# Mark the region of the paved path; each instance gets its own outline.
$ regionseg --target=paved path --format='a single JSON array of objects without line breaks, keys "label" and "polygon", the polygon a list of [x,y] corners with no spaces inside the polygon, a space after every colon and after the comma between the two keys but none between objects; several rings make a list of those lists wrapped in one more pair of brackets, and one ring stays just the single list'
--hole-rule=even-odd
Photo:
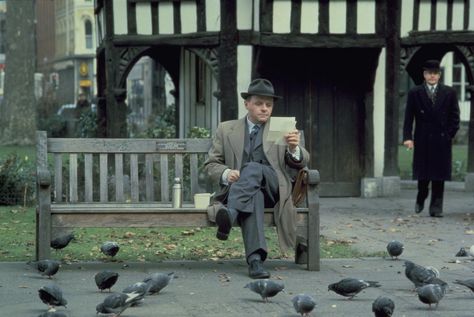
[{"label": "paved path", "polygon": [[[271,299],[269,303],[263,303],[258,295],[242,287],[251,280],[247,276],[247,268],[243,260],[217,262],[209,261],[189,261],[154,263],[84,263],[64,265],[52,281],[63,288],[65,297],[69,302],[67,309],[59,308],[71,317],[95,316],[95,307],[108,294],[97,292],[93,279],[95,273],[103,269],[117,270],[121,276],[112,291],[118,291],[154,272],[175,272],[177,278],[158,295],[147,297],[141,306],[128,309],[121,315],[125,317],[182,316],[297,316],[291,304],[291,298],[296,294],[304,292],[316,297],[318,305],[312,316],[372,316],[371,303],[380,295],[388,296],[396,302],[395,316],[413,317],[418,316],[474,316],[474,294],[467,289],[451,283],[456,278],[474,278],[474,262],[467,258],[458,258],[456,264],[454,256],[460,247],[474,245],[474,195],[458,191],[446,192],[445,217],[440,219],[428,217],[426,211],[417,216],[412,213],[415,190],[403,190],[400,197],[368,199],[354,198],[322,198],[321,203],[321,233],[329,239],[351,240],[354,247],[366,252],[384,251],[388,241],[395,238],[403,241],[406,247],[402,257],[423,265],[433,265],[441,271],[441,278],[451,284],[448,292],[436,310],[420,303],[412,289],[413,285],[404,276],[403,261],[385,258],[333,259],[323,259],[321,272],[308,272],[304,268],[289,261],[273,260],[267,262],[266,267],[272,272],[272,278],[284,282],[286,291]],[[47,308],[37,297],[37,289],[51,281],[40,276],[25,263],[0,263],[0,316],[22,317],[37,316]],[[327,285],[345,277],[355,277],[380,281],[382,288],[365,290],[352,301],[327,291]]]}]

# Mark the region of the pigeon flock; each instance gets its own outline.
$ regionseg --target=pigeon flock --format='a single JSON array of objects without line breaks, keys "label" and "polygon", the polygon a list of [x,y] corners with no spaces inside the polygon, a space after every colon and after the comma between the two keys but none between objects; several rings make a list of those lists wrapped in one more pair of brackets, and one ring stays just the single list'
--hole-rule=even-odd
[{"label": "pigeon flock", "polygon": [[[95,306],[97,314],[118,317],[128,308],[139,305],[144,302],[147,296],[160,294],[163,289],[168,286],[175,277],[175,272],[163,273],[153,273],[148,275],[142,280],[129,285],[120,292],[112,292],[112,287],[118,282],[119,274],[110,270],[103,270],[94,275],[95,283],[100,292],[107,290],[110,294]],[[428,305],[429,309],[436,308],[445,295],[449,284],[442,280],[438,270],[432,267],[425,267],[408,260],[404,260],[405,276],[414,286],[414,290],[420,302]],[[41,287],[38,291],[38,295],[41,301],[48,306],[48,310],[38,317],[68,317],[66,311],[56,310],[61,307],[67,307],[68,301],[64,298],[62,289],[56,284],[52,283]],[[338,295],[346,297],[350,300],[367,288],[379,288],[383,286],[377,281],[365,280],[351,277],[347,277],[328,285],[328,291],[332,291]],[[269,299],[275,297],[281,292],[285,292],[285,287],[283,283],[275,280],[267,279],[259,279],[247,283],[244,287],[259,295],[263,303],[270,303]],[[308,294],[301,293],[290,299],[296,313],[304,317],[310,317],[317,304],[315,298]],[[46,259],[38,261],[31,261],[27,263],[38,271],[38,273],[52,280],[58,272],[61,266],[61,261]],[[388,317],[393,315],[395,310],[395,303],[391,298],[381,295],[372,302],[372,311],[375,317]],[[404,249],[403,243],[393,240],[386,245],[387,252],[392,260],[398,260]],[[67,246],[74,238],[73,234],[66,234],[51,240],[51,248],[61,249]],[[120,248],[116,242],[107,241],[100,248],[101,252],[110,257],[114,257],[118,252]],[[474,292],[474,278],[462,280],[457,278],[453,283],[463,286]]]}]

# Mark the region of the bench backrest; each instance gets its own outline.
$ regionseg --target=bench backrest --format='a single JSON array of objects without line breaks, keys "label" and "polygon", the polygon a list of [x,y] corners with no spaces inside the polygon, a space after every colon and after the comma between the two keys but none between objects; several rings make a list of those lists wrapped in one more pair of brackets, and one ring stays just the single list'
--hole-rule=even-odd
[{"label": "bench backrest", "polygon": [[[121,139],[47,138],[46,131],[37,131],[37,163],[38,169],[49,169],[52,175],[54,196],[53,201],[57,203],[67,201],[72,203],[79,202],[136,202],[141,201],[170,203],[170,192],[174,178],[179,177],[185,190],[185,200],[191,201],[194,194],[205,190],[198,180],[205,178],[202,174],[203,164],[212,143],[212,139]],[[98,184],[98,188],[94,188],[94,184]]]}]

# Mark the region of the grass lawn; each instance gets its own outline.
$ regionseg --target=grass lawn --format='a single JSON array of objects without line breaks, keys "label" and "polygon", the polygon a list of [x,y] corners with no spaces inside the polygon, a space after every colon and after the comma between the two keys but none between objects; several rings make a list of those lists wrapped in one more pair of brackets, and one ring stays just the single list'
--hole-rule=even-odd
[{"label": "grass lawn", "polygon": [[35,160],[36,158],[35,147],[33,146],[0,146],[0,160],[9,155],[10,154],[14,154],[16,153],[19,157],[23,158],[27,155],[30,160]]},{"label": "grass lawn", "polygon": [[[157,262],[165,260],[197,260],[242,259],[244,255],[242,238],[238,228],[232,231],[228,241],[220,241],[215,238],[215,228],[161,228],[157,229],[137,228],[80,228],[75,231],[76,240],[74,240],[63,250],[52,250],[52,257],[70,262],[79,261],[102,261],[107,259],[100,251],[100,245],[106,241],[117,241],[121,247],[116,257],[116,261],[138,261]],[[34,259],[35,249],[35,209],[6,206],[0,206],[0,261],[26,261]],[[327,240],[323,238],[321,242],[321,258],[349,258],[371,256],[382,256],[386,252],[382,251],[371,254],[361,253],[346,242]],[[294,254],[281,254],[278,248],[276,232],[273,228],[267,228],[267,239],[270,258],[288,258],[293,259]]]},{"label": "grass lawn", "polygon": [[[464,181],[464,177],[466,173],[467,169],[467,145],[453,145],[453,155],[452,178],[453,181]],[[399,146],[399,161],[400,177],[403,179],[412,179],[412,163],[413,151],[407,151],[404,146]]]}]

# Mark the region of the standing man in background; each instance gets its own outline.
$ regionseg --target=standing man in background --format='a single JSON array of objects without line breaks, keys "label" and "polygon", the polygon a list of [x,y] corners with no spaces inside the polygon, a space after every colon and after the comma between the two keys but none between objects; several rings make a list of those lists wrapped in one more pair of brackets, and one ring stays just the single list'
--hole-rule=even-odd
[{"label": "standing man in background", "polygon": [[[431,183],[431,199],[429,209],[430,217],[443,217],[443,206],[444,180],[451,180],[452,156],[452,141],[459,128],[460,114],[457,95],[454,89],[439,82],[441,77],[440,61],[436,60],[427,60],[423,66],[424,83],[411,89],[408,93],[406,107],[403,131],[403,143],[409,150],[414,149],[413,160],[413,179],[418,180],[418,193],[416,198],[415,213],[420,213],[424,208],[424,202],[428,195],[430,181]],[[415,129],[413,135],[413,122],[415,122]]]}]

